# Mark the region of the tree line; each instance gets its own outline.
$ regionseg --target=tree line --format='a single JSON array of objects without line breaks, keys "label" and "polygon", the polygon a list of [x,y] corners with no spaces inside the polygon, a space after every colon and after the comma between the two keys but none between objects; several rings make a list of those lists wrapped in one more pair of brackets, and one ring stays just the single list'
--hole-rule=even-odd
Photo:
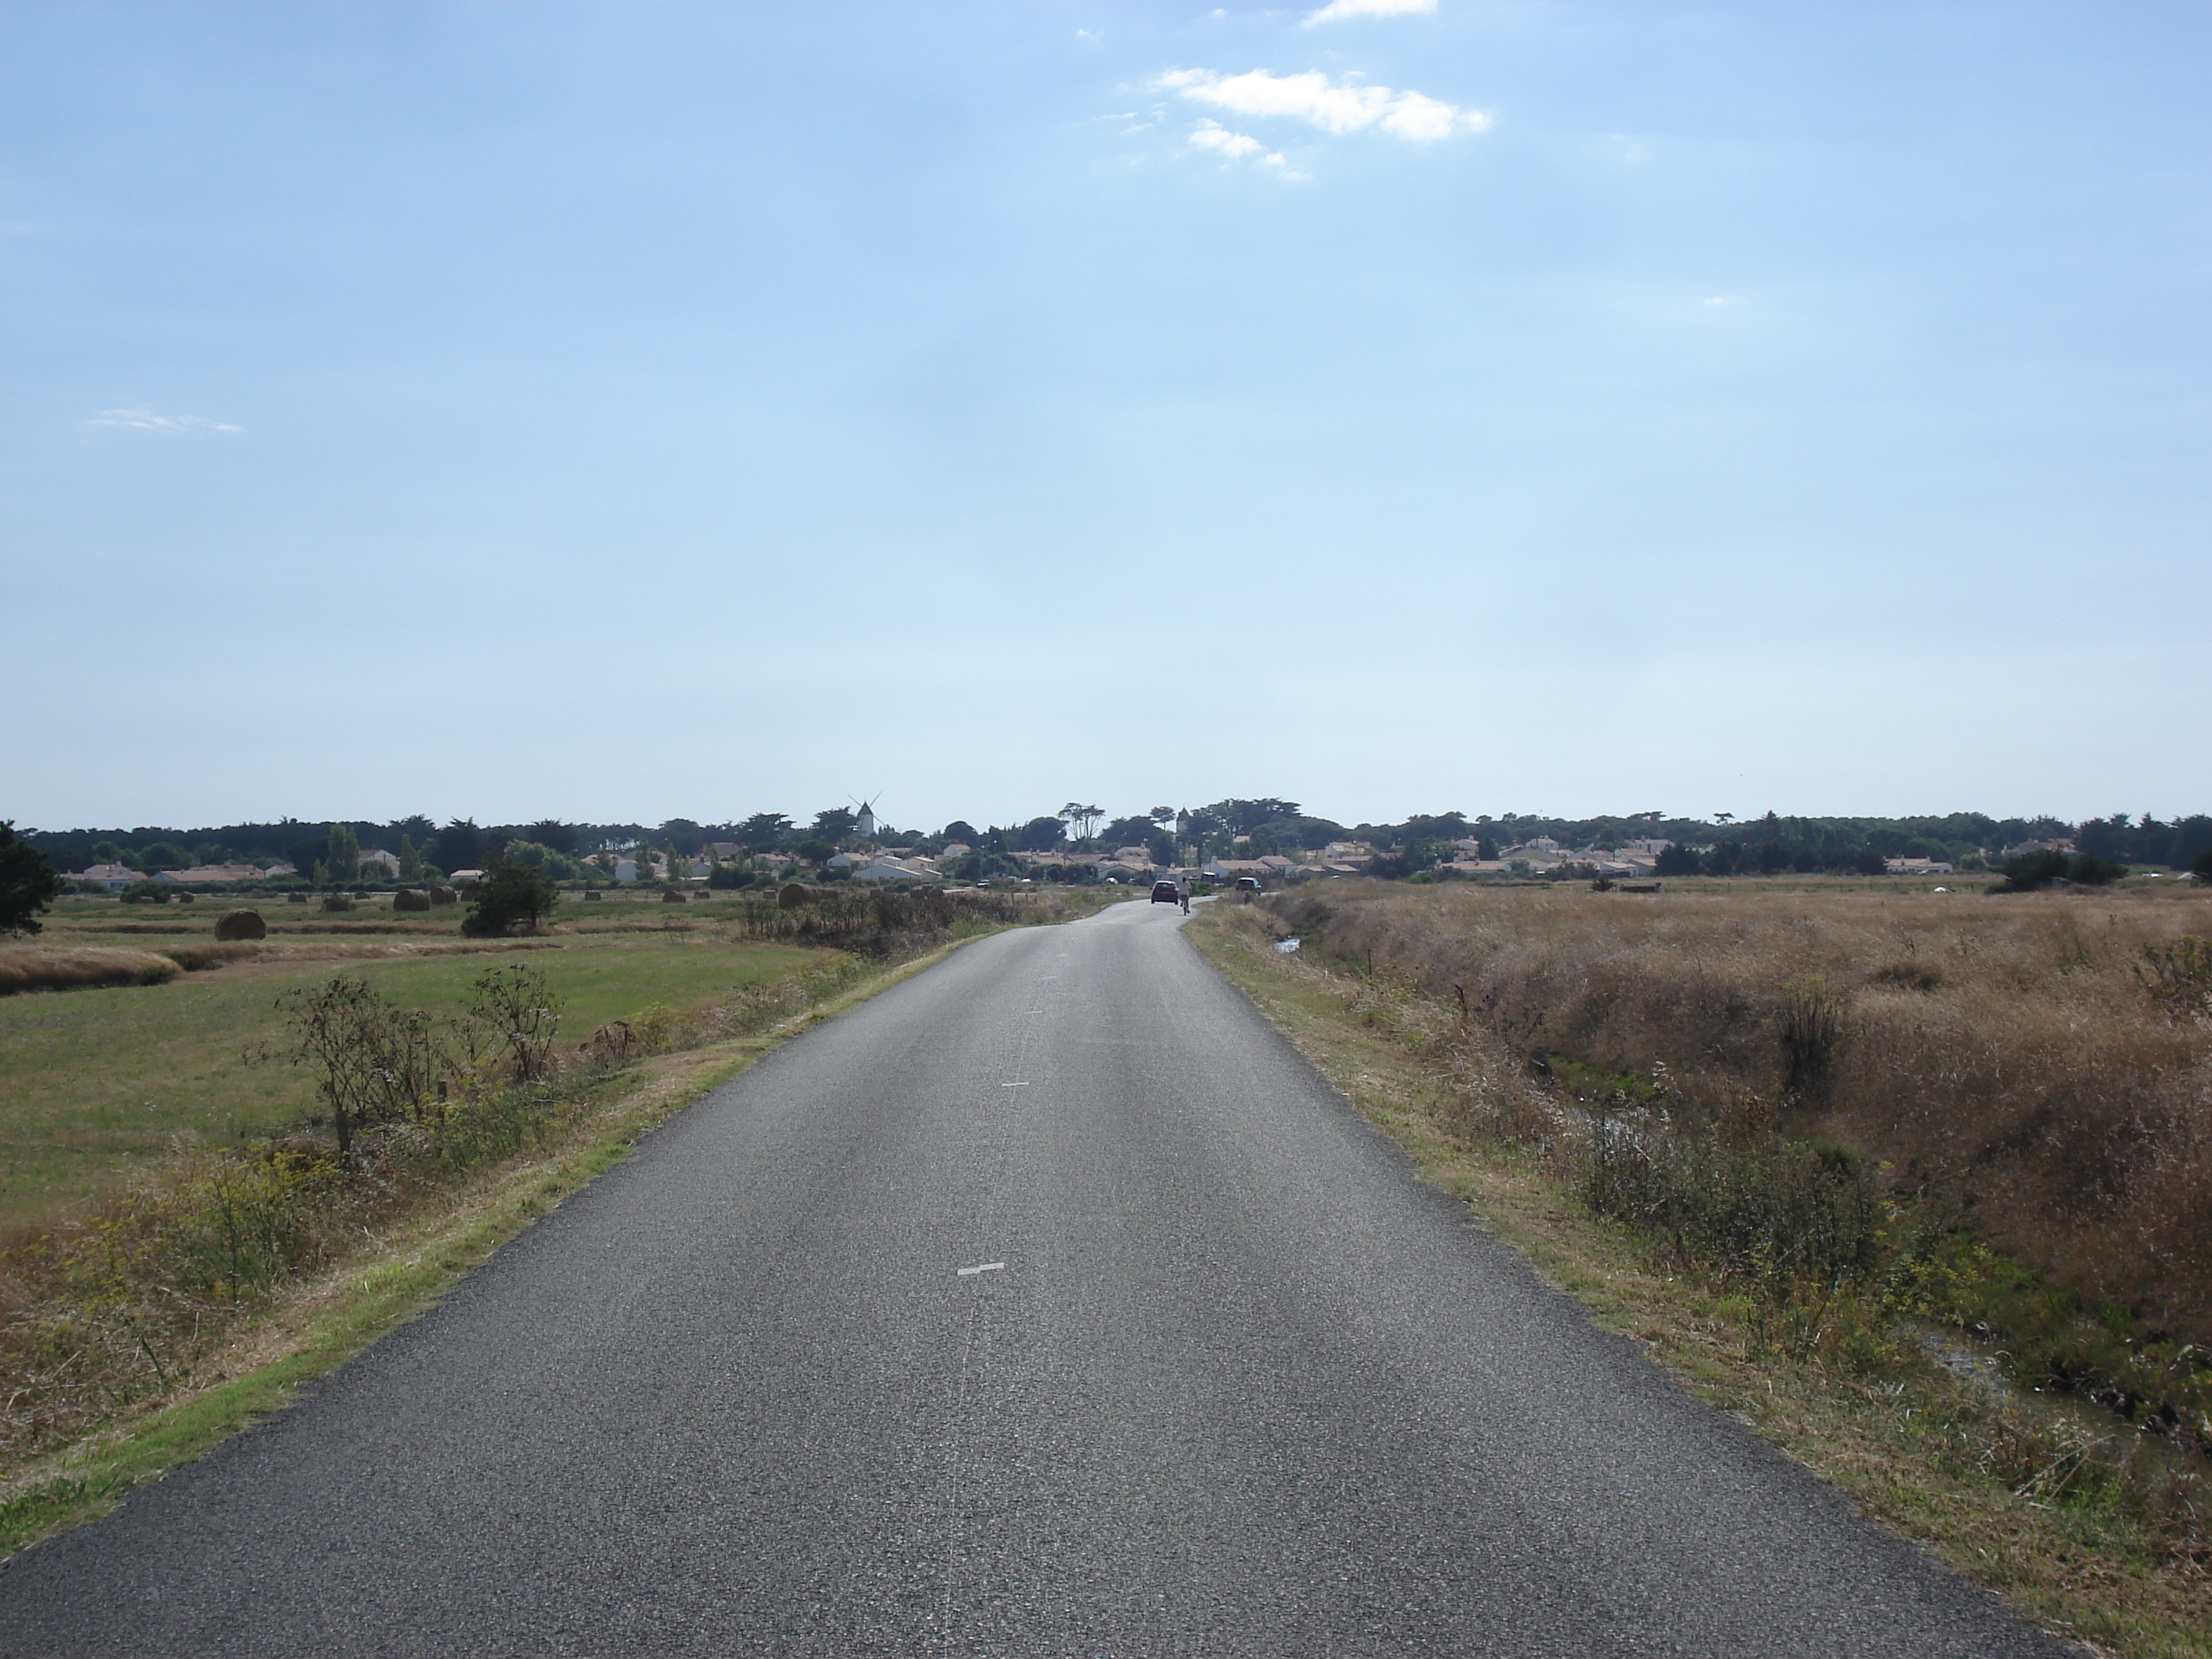
[{"label": "tree line", "polygon": [[[1137,849],[1154,864],[1279,854],[1301,860],[1336,842],[1364,842],[1372,874],[1413,876],[1470,849],[1485,857],[1545,836],[1565,848],[1607,851],[1637,841],[1668,842],[1662,874],[1879,872],[1886,859],[1923,856],[1968,868],[1996,867],[2008,850],[2030,842],[2071,842],[2076,853],[2116,865],[2188,868],[2212,848],[2212,817],[2112,816],[2072,823],[2052,817],[1999,817],[1969,812],[1916,817],[1784,817],[1686,818],[1656,811],[1573,818],[1536,814],[1415,814],[1401,822],[1345,823],[1313,815],[1285,798],[1231,798],[1190,808],[1159,806],[1116,815],[1077,800],[1018,823],[981,826],[957,818],[931,832],[878,824],[868,844],[937,855],[957,848],[945,873],[973,879],[1019,870],[1015,854]],[[525,864],[552,880],[601,879],[614,848],[647,859],[702,860],[718,844],[817,865],[860,844],[860,813],[840,805],[800,818],[769,811],[719,823],[675,817],[656,824],[573,823],[549,817],[526,823],[480,824],[471,818],[316,821],[293,819],[215,826],[15,831],[18,844],[63,874],[106,863],[146,873],[215,864],[291,865],[304,882],[348,885],[362,878],[358,854],[372,848],[395,854],[402,881],[420,881],[503,860]]]}]

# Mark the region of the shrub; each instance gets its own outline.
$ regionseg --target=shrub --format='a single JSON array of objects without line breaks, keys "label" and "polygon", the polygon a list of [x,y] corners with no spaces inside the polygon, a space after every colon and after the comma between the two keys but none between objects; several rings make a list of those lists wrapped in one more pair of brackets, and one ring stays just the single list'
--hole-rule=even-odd
[{"label": "shrub", "polygon": [[543,971],[525,964],[511,964],[488,970],[473,982],[467,1005],[469,1018],[483,1025],[503,1050],[513,1082],[532,1082],[545,1075],[562,1016],[561,1002],[550,994]]},{"label": "shrub", "polygon": [[1654,1233],[1683,1261],[1706,1268],[1723,1282],[1742,1281],[1777,1303],[1801,1291],[1837,1289],[1868,1276],[1879,1263],[1881,1208],[1872,1183],[1855,1159],[1838,1148],[1759,1135],[1729,1139],[1710,1128],[1670,1131],[1644,1113],[1630,1118],[1600,1117],[1592,1133],[1583,1182],[1584,1196],[1593,1209]]},{"label": "shrub", "polygon": [[2041,849],[2009,858],[2002,867],[2003,882],[1992,891],[2022,892],[2039,890],[2063,881],[2085,885],[2108,885],[2127,873],[2126,866],[2089,854],[2067,854],[2052,849]]},{"label": "shrub", "polygon": [[318,1093],[330,1109],[341,1164],[351,1164],[357,1131],[380,1121],[414,1115],[445,1070],[427,1014],[400,1010],[362,980],[341,975],[319,987],[301,987],[280,996],[277,1006],[290,1018],[292,1030],[286,1055],[294,1062],[316,1069]]},{"label": "shrub", "polygon": [[2136,966],[2136,975],[2161,1008],[2172,1018],[2182,1019],[2212,1015],[2212,939],[2185,935],[2169,943],[2145,942]]},{"label": "shrub", "polygon": [[147,879],[132,884],[123,890],[119,896],[121,902],[132,904],[170,902],[176,895],[169,885]]}]

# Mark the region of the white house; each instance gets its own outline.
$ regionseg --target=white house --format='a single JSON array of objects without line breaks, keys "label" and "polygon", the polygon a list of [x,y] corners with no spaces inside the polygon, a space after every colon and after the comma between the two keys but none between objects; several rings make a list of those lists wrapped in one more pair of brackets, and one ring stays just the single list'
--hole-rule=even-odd
[{"label": "white house", "polygon": [[143,878],[140,872],[120,864],[94,864],[84,871],[73,875],[70,879],[91,884],[96,884],[111,892],[122,890]]},{"label": "white house", "polygon": [[855,872],[853,879],[872,881],[933,879],[934,871],[915,866],[915,862],[904,862],[887,856],[873,860]]}]

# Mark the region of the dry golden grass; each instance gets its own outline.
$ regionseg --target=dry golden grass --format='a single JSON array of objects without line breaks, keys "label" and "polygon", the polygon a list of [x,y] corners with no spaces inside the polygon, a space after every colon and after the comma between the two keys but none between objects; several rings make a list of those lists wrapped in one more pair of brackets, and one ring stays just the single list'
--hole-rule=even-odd
[{"label": "dry golden grass", "polygon": [[2212,1578],[2196,1482],[2163,1455],[2155,1438],[2106,1431],[2148,1481],[2098,1464],[2094,1480],[2055,1492],[2053,1477],[2080,1469],[2084,1441],[2104,1437],[2075,1405],[2042,1395],[1998,1395],[1932,1361],[1913,1339],[1910,1317],[1893,1342],[1783,1344],[1755,1295],[1685,1265],[1650,1235],[1591,1213],[1582,1175],[1590,1118],[1477,1021],[1462,1019],[1449,985],[1435,997],[1393,975],[1352,968],[1311,947],[1289,957],[1269,948],[1283,927],[1259,906],[1210,908],[1188,935],[1358,1105],[1403,1146],[1429,1180],[1468,1200],[1486,1229],[1521,1249],[1549,1281],[1582,1301],[1602,1326],[1635,1338],[1700,1397],[1734,1413],[1981,1584],[2010,1597],[2051,1629],[2123,1659],[2212,1659]]},{"label": "dry golden grass", "polygon": [[[1832,1136],[1890,1164],[1889,1176],[2082,1296],[2127,1308],[2148,1327],[2202,1342],[2212,1337],[2212,1015],[2156,998],[2144,982],[2145,948],[2212,933],[2212,896],[2196,891],[2003,896],[1754,888],[1641,896],[1588,890],[1345,884],[1289,895],[1276,907],[1286,924],[1334,955],[1456,1000],[1508,1044],[1507,1070],[1562,1057],[1628,1074],[1663,1068],[1674,1097],[1716,1111],[1769,1110],[1792,1131]],[[1516,1091],[1503,1077],[1486,1093],[1509,1105]]]},{"label": "dry golden grass", "polygon": [[89,946],[46,948],[35,946],[0,946],[0,994],[27,992],[159,984],[176,977],[184,969],[167,956],[137,949]]}]

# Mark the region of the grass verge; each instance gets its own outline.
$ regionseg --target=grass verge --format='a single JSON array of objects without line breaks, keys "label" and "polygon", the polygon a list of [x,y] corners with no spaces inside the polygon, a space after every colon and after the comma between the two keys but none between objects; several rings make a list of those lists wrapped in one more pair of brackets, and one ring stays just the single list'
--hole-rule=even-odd
[{"label": "grass verge", "polygon": [[292,1285],[234,1331],[225,1346],[199,1368],[195,1384],[143,1402],[73,1444],[35,1457],[0,1476],[0,1559],[35,1540],[107,1512],[134,1488],[191,1461],[293,1400],[298,1391],[432,1305],[461,1276],[629,1152],[638,1139],[797,1035],[930,966],[969,940],[960,939],[845,983],[764,1030],[638,1061],[621,1072],[590,1114],[572,1121],[559,1144],[473,1174],[320,1276]]},{"label": "grass verge", "polygon": [[1467,1201],[1487,1230],[1522,1253],[1549,1282],[1580,1300],[1602,1328],[1634,1337],[1698,1397],[1731,1413],[1856,1499],[1867,1511],[1938,1554],[1962,1574],[2008,1597],[2047,1628],[2130,1659],[2207,1659],[2212,1642],[2212,1564],[2068,1483],[2081,1466],[2079,1436],[2063,1423],[2027,1423],[1939,1365],[1890,1350],[1881,1366],[1856,1371],[1797,1358],[1778,1346],[1754,1303],[1665,1261],[1650,1237],[1590,1213],[1577,1185],[1536,1151],[1468,1133],[1459,1088],[1389,1025],[1362,1018],[1355,988],[1316,965],[1279,954],[1259,912],[1249,907],[1212,907],[1187,931],[1194,944],[1376,1124],[1400,1142],[1425,1178]]}]

